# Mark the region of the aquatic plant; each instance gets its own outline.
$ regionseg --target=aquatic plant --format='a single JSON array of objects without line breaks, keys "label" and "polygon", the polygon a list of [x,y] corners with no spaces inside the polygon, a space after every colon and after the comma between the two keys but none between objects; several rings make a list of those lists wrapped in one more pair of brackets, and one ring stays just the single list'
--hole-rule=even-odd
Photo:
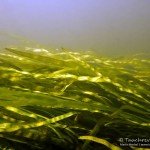
[{"label": "aquatic plant", "polygon": [[147,59],[140,59],[133,57],[108,58],[89,53],[71,52],[64,50],[57,52],[52,52],[42,49],[37,49],[27,48],[19,50],[15,48],[6,48],[6,53],[0,53],[0,149],[16,149],[20,150],[33,149],[61,149],[74,150],[113,149],[135,149],[135,147],[120,147],[119,138],[149,138],[150,128],[150,82],[149,71],[150,61]]}]

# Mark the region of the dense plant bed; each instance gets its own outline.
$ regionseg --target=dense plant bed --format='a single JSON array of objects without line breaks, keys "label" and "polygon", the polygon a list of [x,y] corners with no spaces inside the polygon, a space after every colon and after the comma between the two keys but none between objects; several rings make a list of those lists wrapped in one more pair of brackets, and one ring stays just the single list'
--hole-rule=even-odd
[{"label": "dense plant bed", "polygon": [[109,58],[98,56],[89,52],[88,53],[70,52],[63,50],[59,52],[50,52],[43,49],[38,49],[26,48],[22,50],[13,48],[7,48],[5,53],[0,53],[0,149],[19,150],[41,149],[48,150],[64,149],[65,150],[85,150],[114,149],[118,150],[123,149],[148,148],[148,144],[144,146],[136,145],[121,146],[120,138],[127,138],[134,139],[138,138],[149,139],[150,127],[150,74],[149,70],[150,64],[150,60],[134,57]]}]

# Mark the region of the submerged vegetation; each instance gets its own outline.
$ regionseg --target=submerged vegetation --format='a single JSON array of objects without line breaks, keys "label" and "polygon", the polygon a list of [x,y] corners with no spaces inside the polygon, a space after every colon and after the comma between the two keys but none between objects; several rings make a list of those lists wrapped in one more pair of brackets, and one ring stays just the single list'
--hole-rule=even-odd
[{"label": "submerged vegetation", "polygon": [[150,71],[149,73],[150,61],[147,59],[141,59],[134,57],[126,58],[122,57],[118,58],[108,58],[95,55],[91,53],[82,53],[70,52],[63,50],[59,52],[50,52],[43,49],[35,49],[27,48],[23,50],[19,50],[14,48],[7,48],[5,53],[0,53],[0,149],[22,150],[39,149],[51,150],[55,149],[74,150],[105,150],[110,149],[114,150],[129,149],[138,149],[139,146],[120,146],[119,138],[149,138],[150,128]]}]

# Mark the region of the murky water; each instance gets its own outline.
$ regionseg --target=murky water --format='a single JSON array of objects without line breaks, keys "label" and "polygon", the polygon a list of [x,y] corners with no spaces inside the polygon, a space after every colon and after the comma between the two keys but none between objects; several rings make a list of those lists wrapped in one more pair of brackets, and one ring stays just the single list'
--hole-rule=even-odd
[{"label": "murky water", "polygon": [[105,54],[112,56],[119,55],[129,55],[135,53],[148,53],[150,50],[150,41],[149,43],[150,35],[150,8],[149,10],[150,0],[144,0],[141,1],[137,0],[120,0],[112,0],[108,1],[102,0],[78,0],[74,1],[66,0],[63,1],[59,0],[43,0],[45,1],[39,0],[33,1],[27,0],[6,0],[0,2],[0,46],[5,47],[13,45],[21,46],[38,47],[43,47],[55,49],[62,47],[78,51],[79,50],[89,50],[96,51],[100,53]]}]

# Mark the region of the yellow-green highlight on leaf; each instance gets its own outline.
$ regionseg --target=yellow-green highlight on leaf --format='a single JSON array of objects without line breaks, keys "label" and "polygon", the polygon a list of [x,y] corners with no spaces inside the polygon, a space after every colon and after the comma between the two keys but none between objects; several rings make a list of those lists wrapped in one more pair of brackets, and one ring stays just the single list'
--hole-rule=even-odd
[{"label": "yellow-green highlight on leaf", "polygon": [[80,136],[79,139],[84,140],[88,140],[96,142],[100,144],[102,144],[111,149],[112,150],[123,150],[121,148],[112,144],[106,140],[92,136]]}]

